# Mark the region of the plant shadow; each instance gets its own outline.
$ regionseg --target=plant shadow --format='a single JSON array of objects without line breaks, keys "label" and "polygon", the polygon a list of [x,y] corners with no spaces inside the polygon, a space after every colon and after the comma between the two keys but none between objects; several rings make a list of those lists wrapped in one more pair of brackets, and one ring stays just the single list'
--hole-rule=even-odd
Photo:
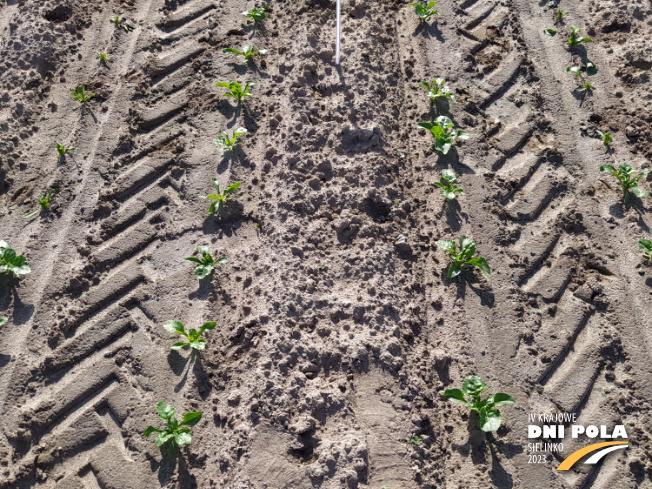
[{"label": "plant shadow", "polygon": [[424,34],[426,38],[432,39],[433,38],[437,40],[442,43],[446,42],[442,35],[442,33],[439,28],[436,21],[431,23],[424,22],[420,22],[416,29],[415,29],[413,33],[413,37],[420,36],[418,35]]},{"label": "plant shadow", "polygon": [[196,479],[189,471],[187,462],[178,445],[172,454],[168,454],[168,443],[158,448],[162,459],[160,462],[154,457],[148,453],[145,455],[150,464],[150,468],[152,472],[158,472],[158,480],[161,487],[168,486],[172,481],[176,473],[178,473],[177,482],[175,486],[181,489],[192,489],[198,487]]},{"label": "plant shadow", "polygon": [[446,215],[446,219],[448,224],[455,233],[458,233],[461,229],[462,219],[464,222],[468,222],[468,214],[461,212],[461,207],[457,199],[451,201],[445,199],[442,205],[444,211]]}]

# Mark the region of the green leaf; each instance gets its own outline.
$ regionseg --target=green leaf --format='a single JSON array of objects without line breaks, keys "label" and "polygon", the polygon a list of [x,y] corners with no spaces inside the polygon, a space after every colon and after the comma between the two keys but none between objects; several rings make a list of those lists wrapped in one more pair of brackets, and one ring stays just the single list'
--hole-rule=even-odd
[{"label": "green leaf", "polygon": [[200,336],[206,331],[215,329],[216,323],[215,321],[208,321],[210,322],[205,322],[201,327],[199,333]]},{"label": "green leaf", "polygon": [[224,194],[230,194],[234,192],[239,188],[241,184],[240,182],[236,182],[227,188],[224,192]]},{"label": "green leaf", "polygon": [[168,331],[172,333],[177,333],[185,335],[185,330],[184,326],[182,322],[177,320],[169,320],[164,323],[164,328]]},{"label": "green leaf", "polygon": [[211,213],[209,214],[215,213],[219,206],[219,201],[215,201],[210,204],[208,212]]},{"label": "green leaf", "polygon": [[631,192],[638,197],[642,199],[642,198],[646,198],[650,195],[649,194],[648,192],[638,188],[639,187],[635,187],[631,189]]},{"label": "green leaf", "polygon": [[[647,239],[639,239],[638,242],[639,248],[644,251],[649,253],[652,252],[652,241],[651,241]],[[5,320],[6,322],[6,318],[4,318]]]},{"label": "green leaf", "polygon": [[185,414],[182,421],[179,425],[180,426],[186,425],[189,426],[194,426],[200,421],[202,416],[202,412],[191,412]]},{"label": "green leaf", "polygon": [[486,409],[484,408],[480,410],[479,417],[479,426],[482,431],[488,432],[497,431],[502,423],[502,418],[499,410],[495,409]]},{"label": "green leaf", "polygon": [[494,401],[494,406],[507,405],[511,405],[515,403],[515,399],[511,396],[505,393],[504,393],[498,392],[500,393],[496,393],[493,397]]},{"label": "green leaf", "polygon": [[602,172],[607,171],[611,173],[616,174],[617,172],[615,168],[611,165],[601,165],[600,167],[600,171]]},{"label": "green leaf", "polygon": [[172,350],[180,350],[180,349],[190,345],[190,343],[188,342],[178,341],[180,342],[176,342],[169,348]]},{"label": "green leaf", "polygon": [[438,247],[446,252],[455,252],[456,248],[456,245],[454,241],[450,240],[439,240],[434,243],[438,246]]},{"label": "green leaf", "polygon": [[3,316],[0,316],[0,326],[2,326],[8,322],[8,318]]},{"label": "green leaf", "polygon": [[158,436],[155,441],[155,445],[159,447],[161,446],[171,438],[174,436],[174,433],[165,432]]},{"label": "green leaf", "polygon": [[190,346],[194,349],[200,351],[204,350],[206,345],[206,340],[202,338],[200,338],[190,343]]},{"label": "green leaf", "polygon": [[184,260],[195,263],[202,264],[202,261],[195,257],[188,257]]},{"label": "green leaf", "polygon": [[448,389],[444,392],[444,396],[453,402],[466,404],[466,400],[462,391],[463,390],[457,389]]},{"label": "green leaf", "polygon": [[468,376],[464,381],[462,386],[462,390],[465,395],[471,397],[476,397],[480,395],[487,387],[484,381],[480,377],[476,376]]},{"label": "green leaf", "polygon": [[222,257],[218,259],[213,263],[220,264],[224,264],[228,263],[228,259],[226,257]]},{"label": "green leaf", "polygon": [[244,53],[233,48],[226,48],[221,51],[224,53],[232,53],[237,54],[244,55]]},{"label": "green leaf", "polygon": [[447,273],[447,278],[451,279],[459,275],[461,271],[460,267],[460,263],[456,262],[452,262],[450,266]]},{"label": "green leaf", "polygon": [[491,272],[489,267],[484,257],[477,257],[476,260],[476,264],[483,272],[487,277],[490,277]]},{"label": "green leaf", "polygon": [[184,428],[184,429],[177,431],[174,435],[176,443],[180,446],[186,445],[190,444],[192,440],[190,428]]},{"label": "green leaf", "polygon": [[449,117],[443,115],[436,118],[435,121],[438,124],[443,128],[445,129],[451,127],[455,126],[454,125],[452,121]]},{"label": "green leaf", "polygon": [[456,180],[456,176],[454,172],[448,169],[444,169],[441,173],[444,180],[450,183],[455,182]]},{"label": "green leaf", "polygon": [[586,63],[586,71],[587,75],[591,76],[596,74],[598,70],[595,64],[589,60],[587,60]]},{"label": "green leaf", "polygon": [[42,210],[40,208],[26,214],[21,217],[25,218],[29,218],[37,214]]},{"label": "green leaf", "polygon": [[419,127],[424,128],[431,131],[434,126],[433,124],[426,122],[420,122],[416,124]]},{"label": "green leaf", "polygon": [[203,255],[208,253],[210,249],[210,245],[196,245],[196,249]]},{"label": "green leaf", "polygon": [[150,425],[150,426],[147,427],[143,433],[144,436],[148,437],[153,433],[162,433],[162,431]]},{"label": "green leaf", "polygon": [[168,404],[164,402],[158,402],[156,405],[156,409],[158,414],[161,419],[167,422],[171,419],[175,412],[175,408]]},{"label": "green leaf", "polygon": [[550,36],[552,36],[556,35],[557,31],[558,30],[553,29],[549,28],[551,29],[545,29],[544,32],[545,33]]},{"label": "green leaf", "polygon": [[198,265],[194,270],[195,275],[200,279],[202,279],[208,276],[212,273],[214,267],[211,265]]}]

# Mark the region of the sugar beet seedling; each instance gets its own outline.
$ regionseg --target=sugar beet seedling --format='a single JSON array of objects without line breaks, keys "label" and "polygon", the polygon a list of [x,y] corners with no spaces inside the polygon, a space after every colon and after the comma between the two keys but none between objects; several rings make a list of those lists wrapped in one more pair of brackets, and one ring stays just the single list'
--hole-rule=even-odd
[{"label": "sugar beet seedling", "polygon": [[[477,376],[468,376],[463,383],[462,389],[448,389],[444,392],[444,396],[453,402],[462,404],[479,415],[478,425],[482,431],[489,432],[498,430],[502,422],[502,417],[500,412],[496,407],[503,405],[512,405],[516,402],[513,397],[507,394],[500,392],[481,400],[480,396],[487,386],[483,380]],[[471,398],[470,402],[466,400],[465,396]]]},{"label": "sugar beet seedling", "polygon": [[164,402],[158,402],[155,407],[160,418],[165,424],[165,428],[162,430],[149,425],[142,434],[148,438],[152,433],[159,433],[155,441],[156,446],[160,447],[169,441],[168,455],[172,454],[176,446],[181,446],[190,444],[192,440],[192,434],[190,426],[194,426],[201,420],[202,412],[194,412],[186,413],[180,423],[175,416],[175,408]]},{"label": "sugar beet seedling", "polygon": [[36,209],[24,215],[23,218],[29,218],[35,215],[40,212],[48,210],[50,206],[50,200],[55,193],[55,189],[51,189],[48,194],[38,198],[38,203],[39,207]]},{"label": "sugar beet seedling", "polygon": [[464,195],[464,190],[457,186],[456,181],[456,176],[453,171],[447,169],[443,169],[442,172],[441,182],[434,182],[433,185],[440,187],[442,190],[442,192],[447,201],[454,200],[458,194],[460,195]]},{"label": "sugar beet seedling", "polygon": [[463,266],[479,267],[488,278],[491,272],[485,258],[481,256],[473,257],[476,252],[476,243],[462,235],[459,239],[459,253],[456,244],[454,240],[440,240],[435,243],[441,249],[448,254],[452,262],[447,273],[447,278],[454,278],[460,274]]},{"label": "sugar beet seedling", "polygon": [[65,155],[71,152],[76,150],[77,149],[73,147],[71,148],[67,148],[62,144],[58,142],[55,142],[56,146],[57,153],[60,159],[65,157]]},{"label": "sugar beet seedling", "polygon": [[74,100],[79,101],[81,106],[84,106],[86,102],[88,102],[95,95],[92,93],[87,93],[84,85],[81,85],[76,88],[76,90],[70,93],[74,96]]},{"label": "sugar beet seedling", "polygon": [[601,132],[603,131],[597,130],[596,129],[596,133],[602,138],[602,142],[605,147],[605,151],[608,152],[610,151],[610,147],[609,144],[613,141],[613,137],[609,131]]},{"label": "sugar beet seedling", "polygon": [[418,17],[422,23],[426,23],[431,16],[436,15],[440,15],[438,11],[434,7],[440,2],[434,1],[421,0],[416,3],[410,3],[407,5],[415,7],[415,12]]},{"label": "sugar beet seedling", "polygon": [[242,51],[232,48],[226,48],[221,51],[224,53],[228,53],[237,54],[243,56],[247,62],[248,61],[253,60],[254,56],[258,54],[263,55],[267,54],[267,49],[256,50],[253,45],[245,45]]},{"label": "sugar beet seedling", "polygon": [[24,255],[17,255],[14,249],[9,248],[5,241],[0,240],[0,274],[6,273],[11,274],[16,278],[20,279],[21,275],[29,274],[31,270]]},{"label": "sugar beet seedling", "polygon": [[120,20],[119,16],[116,16],[110,19],[113,24],[117,27],[122,28],[127,32],[130,32],[134,30],[134,28]]},{"label": "sugar beet seedling", "polygon": [[3,316],[0,316],[0,326],[2,326],[8,322],[8,318]]},{"label": "sugar beet seedling", "polygon": [[418,84],[422,86],[428,90],[427,96],[432,100],[435,101],[446,98],[450,99],[451,101],[455,103],[456,99],[449,87],[445,86],[444,87],[445,79],[441,78],[434,78],[432,81],[432,85],[426,82],[419,82]]},{"label": "sugar beet seedling", "polygon": [[621,163],[617,171],[612,165],[604,165],[600,166],[600,172],[608,172],[615,176],[620,181],[624,196],[623,194],[624,203],[628,202],[630,196],[630,192],[641,199],[646,198],[650,195],[648,192],[638,188],[638,181],[647,175],[652,170],[649,168],[644,168],[637,176],[635,171],[629,163]]},{"label": "sugar beet seedling", "polygon": [[227,131],[221,131],[222,137],[214,139],[215,144],[223,147],[227,151],[232,151],[237,144],[241,143],[241,140],[238,139],[239,136],[248,132],[246,128],[240,127],[234,129],[232,133],[232,137],[229,136]]},{"label": "sugar beet seedling", "polygon": [[188,341],[183,341],[175,342],[170,348],[173,350],[178,350],[188,346],[196,350],[201,351],[205,349],[206,341],[202,336],[205,331],[214,329],[216,322],[213,321],[204,323],[198,331],[192,327],[187,333],[181,321],[173,320],[169,320],[162,325],[168,332],[179,334],[185,337]]},{"label": "sugar beet seedling", "polygon": [[201,280],[212,274],[215,265],[228,263],[228,259],[225,257],[221,257],[214,260],[212,256],[209,252],[210,246],[206,245],[207,246],[196,246],[196,249],[201,253],[202,257],[201,259],[194,257],[188,257],[184,260],[197,264],[194,269],[195,275]]},{"label": "sugar beet seedling", "polygon": [[223,87],[228,89],[228,92],[224,93],[223,96],[228,97],[232,97],[236,99],[239,103],[244,104],[243,99],[245,97],[251,97],[252,95],[251,88],[258,82],[246,82],[244,86],[237,82],[220,82],[215,84],[218,87]]},{"label": "sugar beet seedling", "polygon": [[582,85],[575,90],[578,92],[584,92],[585,94],[591,92],[593,88],[593,82],[587,81],[582,75],[580,67],[567,67],[566,70],[567,72],[576,74],[579,78]]},{"label": "sugar beet seedling", "polygon": [[212,183],[216,190],[216,194],[210,194],[206,196],[201,196],[201,198],[212,200],[208,212],[212,214],[213,213],[219,213],[226,204],[228,200],[231,200],[234,192],[241,186],[240,182],[237,182],[231,185],[221,192],[220,190],[219,183],[212,177]]},{"label": "sugar beet seedling", "polygon": [[[648,239],[640,239],[638,242],[639,247],[643,252],[644,256],[646,260],[652,260],[652,241]],[[650,234],[652,234],[652,229],[650,229]]]},{"label": "sugar beet seedling", "polygon": [[571,36],[566,40],[570,47],[576,46],[583,42],[592,42],[589,37],[579,37],[579,34],[582,29],[581,28],[577,28],[573,26],[568,26],[571,31]]},{"label": "sugar beet seedling", "polygon": [[447,130],[455,126],[449,117],[443,115],[436,118],[434,123],[425,122],[421,122],[416,125],[419,127],[424,128],[430,131],[435,140],[434,147],[435,151],[443,154],[447,154],[452,146],[453,142],[457,139],[464,140],[468,139],[469,135],[465,131],[459,130]]},{"label": "sugar beet seedling", "polygon": [[242,12],[245,18],[252,19],[256,23],[263,21],[266,17],[266,12],[269,6],[265,5],[261,5],[263,6],[259,8],[255,8],[255,7],[248,11]]}]

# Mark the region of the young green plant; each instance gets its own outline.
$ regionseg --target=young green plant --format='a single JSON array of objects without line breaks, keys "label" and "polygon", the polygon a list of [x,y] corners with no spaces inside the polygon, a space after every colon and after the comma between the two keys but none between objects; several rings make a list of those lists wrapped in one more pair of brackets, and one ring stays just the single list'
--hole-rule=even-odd
[{"label": "young green plant", "polygon": [[13,274],[14,277],[19,279],[23,275],[29,274],[31,270],[24,255],[17,255],[14,249],[9,248],[5,241],[0,240],[0,274],[6,273],[9,274]]},{"label": "young green plant", "polygon": [[185,258],[185,260],[196,264],[194,271],[195,275],[201,280],[211,275],[214,269],[215,265],[228,263],[228,259],[225,257],[221,257],[214,260],[212,256],[209,252],[210,246],[206,245],[207,246],[196,246],[196,248],[200,253],[202,257],[200,259],[194,256]]},{"label": "young green plant", "polygon": [[442,192],[447,201],[454,200],[458,194],[460,195],[464,195],[464,190],[457,186],[456,181],[456,176],[453,171],[447,169],[443,169],[441,177],[442,182],[434,182],[433,185],[440,187],[442,190]]},{"label": "young green plant", "polygon": [[113,24],[117,27],[122,28],[127,32],[130,32],[134,30],[133,27],[127,24],[120,20],[119,16],[116,16],[110,19]]},{"label": "young green plant", "polygon": [[244,97],[251,97],[252,95],[251,88],[258,82],[246,82],[244,86],[237,82],[220,82],[215,84],[218,87],[223,87],[228,89],[228,92],[224,93],[223,96],[228,97],[232,97],[236,99],[240,103],[244,103],[243,100]]},{"label": "young green plant", "polygon": [[436,15],[440,15],[438,11],[434,9],[435,5],[439,3],[438,1],[433,1],[421,0],[416,3],[409,3],[408,5],[415,7],[415,12],[421,23],[426,23],[431,16]]},{"label": "young green plant", "polygon": [[219,213],[226,204],[228,200],[231,200],[233,196],[232,194],[241,186],[240,182],[237,182],[231,185],[221,192],[220,190],[219,183],[212,177],[212,183],[216,190],[216,194],[210,194],[206,196],[199,196],[202,198],[208,199],[212,201],[208,210],[209,213]]},{"label": "young green plant", "polygon": [[97,57],[101,63],[106,63],[110,61],[108,57],[107,53],[98,51],[99,52],[96,52]]},{"label": "young green plant", "polygon": [[57,153],[59,157],[60,158],[64,158],[66,154],[76,150],[77,149],[73,147],[71,148],[67,148],[62,144],[58,142],[55,142],[56,146]]},{"label": "young green plant", "polygon": [[454,240],[440,240],[435,243],[441,249],[448,254],[451,260],[451,264],[447,273],[447,278],[454,278],[460,274],[462,267],[477,267],[481,269],[488,278],[490,275],[490,269],[485,259],[481,256],[474,257],[476,250],[476,243],[462,235],[459,239],[459,253],[456,244]]},{"label": "young green plant", "polygon": [[638,188],[638,182],[650,172],[651,168],[645,168],[636,176],[636,172],[629,163],[623,162],[625,163],[620,164],[617,171],[612,165],[604,165],[600,166],[600,172],[608,172],[615,176],[620,182],[624,194],[623,197],[625,203],[627,203],[630,196],[630,192],[641,199],[649,197],[649,193]]},{"label": "young green plant", "polygon": [[610,151],[610,147],[609,144],[613,141],[613,137],[609,131],[601,132],[603,131],[597,130],[596,129],[596,133],[602,138],[602,143],[604,144],[606,152]]},{"label": "young green plant", "polygon": [[571,34],[567,41],[568,45],[572,47],[576,46],[583,42],[591,42],[591,39],[587,37],[579,37],[579,34],[582,29],[581,28],[577,28],[573,26],[569,26],[570,31],[571,29]]},{"label": "young green plant", "polygon": [[232,137],[229,136],[227,131],[220,131],[223,137],[217,138],[213,140],[215,144],[223,147],[227,151],[232,151],[237,144],[242,142],[237,138],[241,135],[247,133],[247,129],[242,127],[238,127],[232,131]]},{"label": "young green plant", "polygon": [[414,435],[410,440],[410,441],[413,445],[418,447],[418,446],[422,445],[423,442],[422,441],[418,435]]},{"label": "young green plant", "polygon": [[255,8],[255,7],[248,11],[242,12],[242,13],[246,18],[251,19],[256,23],[263,21],[266,17],[266,11],[268,8],[267,4],[259,8]]},{"label": "young green plant", "polygon": [[84,106],[86,102],[90,100],[95,95],[92,93],[87,93],[84,85],[81,85],[76,88],[76,90],[70,93],[74,96],[74,100],[79,101],[81,106]]},{"label": "young green plant", "polygon": [[185,347],[190,347],[193,349],[200,351],[205,349],[206,341],[202,336],[205,331],[214,329],[216,322],[213,321],[204,323],[198,331],[192,327],[187,333],[181,321],[173,320],[169,320],[162,325],[168,332],[179,334],[185,337],[188,341],[183,341],[175,342],[171,347],[172,350],[178,350]]},{"label": "young green plant", "polygon": [[561,22],[564,18],[565,17],[571,13],[568,11],[564,11],[560,9],[558,9],[555,15],[555,21],[556,23]]},{"label": "young green plant", "polygon": [[8,318],[3,316],[0,316],[0,326],[2,326],[8,322]]},{"label": "young green plant", "polygon": [[158,434],[154,444],[159,447],[169,441],[168,455],[172,454],[176,446],[181,446],[190,444],[192,440],[192,434],[190,426],[194,426],[201,420],[202,412],[191,412],[184,415],[180,423],[175,416],[175,408],[164,402],[158,402],[155,407],[160,418],[165,424],[165,428],[162,430],[149,425],[142,434],[148,438],[153,432]]},{"label": "young green plant", "polygon": [[[461,389],[448,389],[444,392],[444,396],[453,402],[462,404],[479,415],[478,425],[482,431],[489,432],[498,430],[502,423],[502,417],[500,412],[497,407],[503,405],[512,405],[516,402],[513,397],[507,394],[500,392],[481,400],[480,396],[487,386],[483,380],[477,376],[468,376],[464,381]],[[467,396],[470,400],[466,400]]]},{"label": "young green plant", "polygon": [[593,87],[593,82],[587,81],[582,75],[580,67],[566,67],[566,71],[577,75],[582,85],[575,90],[578,92],[583,92],[587,93],[591,91]]},{"label": "young green plant", "polygon": [[450,99],[454,104],[456,101],[455,96],[447,86],[444,87],[445,79],[441,78],[434,78],[432,81],[432,85],[426,82],[419,82],[418,84],[422,86],[428,90],[427,96],[432,100],[435,101],[446,98]]},{"label": "young green plant", "polygon": [[453,143],[456,139],[465,140],[469,138],[469,134],[461,130],[455,130],[447,131],[454,126],[452,121],[448,116],[441,116],[437,117],[434,123],[425,122],[421,122],[416,125],[419,127],[424,128],[430,131],[435,140],[434,147],[435,151],[443,154],[447,154],[452,146]]},{"label": "young green plant", "polygon": [[245,45],[242,51],[232,48],[226,48],[221,51],[224,53],[231,53],[240,55],[244,56],[246,61],[252,60],[256,54],[264,55],[268,53],[266,49],[256,50],[253,45]]},{"label": "young green plant", "polygon": [[[638,242],[639,247],[643,252],[644,256],[646,260],[652,260],[652,241],[648,239],[639,239]],[[652,229],[650,229],[650,234],[652,234]]]},{"label": "young green plant", "polygon": [[40,212],[47,210],[50,206],[50,198],[55,194],[55,189],[51,189],[48,194],[38,198],[38,203],[39,207],[36,209],[24,215],[23,218],[29,218],[35,215]]}]

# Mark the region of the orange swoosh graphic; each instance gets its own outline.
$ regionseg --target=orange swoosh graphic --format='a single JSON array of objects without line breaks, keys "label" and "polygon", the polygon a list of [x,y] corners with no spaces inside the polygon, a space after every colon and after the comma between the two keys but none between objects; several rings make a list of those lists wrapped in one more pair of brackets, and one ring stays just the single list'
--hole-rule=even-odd
[{"label": "orange swoosh graphic", "polygon": [[619,445],[628,444],[628,441],[620,441],[616,442],[604,442],[593,444],[576,451],[571,454],[558,466],[556,470],[567,470],[571,468],[578,460],[587,454],[594,451],[607,446]]}]

